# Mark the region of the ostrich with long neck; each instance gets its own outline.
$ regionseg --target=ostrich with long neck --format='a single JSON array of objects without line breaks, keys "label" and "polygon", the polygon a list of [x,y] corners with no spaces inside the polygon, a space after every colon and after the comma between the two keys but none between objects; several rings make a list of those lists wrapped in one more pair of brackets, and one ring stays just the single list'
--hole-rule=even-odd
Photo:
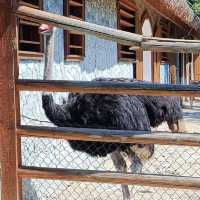
[{"label": "ostrich with long neck", "polygon": [[[143,105],[135,96],[131,97],[127,95],[110,95],[88,94],[84,94],[70,93],[65,104],[59,105],[55,103],[51,94],[43,92],[42,97],[42,102],[45,113],[49,120],[56,125],[62,127],[74,127],[93,128],[110,129],[133,130],[150,130],[150,123]],[[87,153],[91,156],[104,157],[110,154],[116,169],[125,172],[127,171],[126,163],[121,153],[122,152],[126,153],[131,161],[131,168],[133,172],[141,171],[143,160],[151,157],[154,150],[154,145],[142,145],[126,144],[102,142],[71,141],[70,141],[69,143],[72,149]],[[46,35],[45,65],[44,72],[44,79],[47,80],[52,78],[53,50],[53,40],[52,36],[53,28],[46,25],[41,25],[39,29],[40,33]],[[123,199],[125,200],[130,199],[130,194],[127,185],[122,185]],[[146,150],[148,153],[144,156],[141,150]]]}]

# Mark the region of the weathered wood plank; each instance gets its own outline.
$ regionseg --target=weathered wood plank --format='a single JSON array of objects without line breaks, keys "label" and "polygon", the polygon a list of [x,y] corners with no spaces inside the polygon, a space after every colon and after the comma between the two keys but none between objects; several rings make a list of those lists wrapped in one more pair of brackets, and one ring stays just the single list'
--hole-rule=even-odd
[{"label": "weathered wood plank", "polygon": [[15,119],[15,83],[14,70],[14,66],[17,62],[16,57],[17,53],[14,47],[16,34],[16,20],[14,15],[12,12],[12,8],[15,4],[15,0],[1,0],[0,5],[1,10],[0,17],[0,54],[0,109],[0,143],[1,152],[0,150],[1,158],[1,200],[18,200],[17,191],[17,178],[16,169],[17,165],[16,152],[16,148],[17,144],[16,139],[15,128],[16,124]]},{"label": "weathered wood plank", "polygon": [[165,96],[192,96],[196,97],[200,96],[200,86],[196,85],[182,85],[150,84],[139,83],[117,82],[108,82],[100,81],[102,82],[94,81],[63,81],[53,80],[49,81],[43,80],[28,80],[22,79],[17,81],[17,90],[36,91],[41,91],[41,90],[53,92],[71,92],[86,93],[109,94],[125,94],[134,95]]},{"label": "weathered wood plank", "polygon": [[127,32],[106,27],[94,24],[63,16],[61,16],[43,11],[24,6],[19,6],[16,12],[19,17],[25,19],[30,20],[35,22],[51,24],[58,27],[63,28],[67,30],[73,31],[77,31],[80,33],[85,33],[92,34],[101,38],[102,38],[129,45],[132,44],[142,41],[142,36],[135,34]]},{"label": "weathered wood plank", "polygon": [[173,145],[196,146],[200,147],[200,134],[195,133],[195,134],[176,133],[158,132],[151,133],[150,135],[148,131],[143,131],[113,130],[99,129],[79,128],[75,128],[67,127],[69,128],[59,127],[46,127],[26,126],[22,126],[17,129],[18,135],[22,137],[33,137],[44,138],[59,139],[72,140],[93,141],[108,142],[129,143],[150,144]]},{"label": "weathered wood plank", "polygon": [[155,38],[151,38],[140,36],[142,35],[127,32],[106,27],[86,22],[54,14],[28,7],[24,6],[19,6],[16,11],[16,14],[21,18],[41,23],[45,23],[72,31],[77,31],[81,33],[90,34],[94,35],[101,38],[117,42],[121,44],[128,45],[132,45],[134,50],[139,48],[143,48],[145,50],[159,51],[184,52],[200,52],[200,41],[196,40],[194,41],[190,40],[168,39],[170,38],[164,39],[166,40],[157,37]]},{"label": "weathered wood plank", "polygon": [[120,184],[139,185],[144,186],[161,187],[168,188],[191,189],[200,190],[200,178],[194,177],[184,177],[170,176],[158,175],[136,174],[132,174],[128,173],[126,174],[115,172],[109,172],[89,170],[62,169],[38,168],[25,168],[25,167],[18,170],[18,175],[23,178],[34,179],[47,179],[54,180],[73,181],[90,182],[101,183]]},{"label": "weathered wood plank", "polygon": [[192,43],[199,43],[200,41],[200,40],[195,40],[185,39],[181,39],[167,38],[155,37],[151,37],[143,36],[144,42],[146,41],[150,41],[165,42],[177,42]]},{"label": "weathered wood plank", "polygon": [[141,48],[144,50],[149,50],[159,52],[183,52],[181,53],[188,52],[199,52],[200,50],[200,43],[185,42],[169,41],[146,41],[141,43]]}]

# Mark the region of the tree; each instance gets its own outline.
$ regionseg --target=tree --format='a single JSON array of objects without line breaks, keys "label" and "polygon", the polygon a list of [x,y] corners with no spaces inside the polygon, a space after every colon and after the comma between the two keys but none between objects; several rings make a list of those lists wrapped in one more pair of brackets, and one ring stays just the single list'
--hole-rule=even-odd
[{"label": "tree", "polygon": [[187,0],[189,4],[192,8],[196,14],[200,15],[200,0]]}]

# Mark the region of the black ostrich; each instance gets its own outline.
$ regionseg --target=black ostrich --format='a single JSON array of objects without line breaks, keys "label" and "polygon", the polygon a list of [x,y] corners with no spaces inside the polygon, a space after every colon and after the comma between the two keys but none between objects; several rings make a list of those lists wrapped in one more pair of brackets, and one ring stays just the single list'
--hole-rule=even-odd
[{"label": "black ostrich", "polygon": [[[60,127],[71,127],[94,128],[108,129],[129,130],[133,130],[150,131],[150,125],[147,113],[142,102],[135,96],[123,95],[111,95],[89,94],[70,93],[66,102],[61,105],[55,103],[51,94],[43,92],[42,97],[42,105],[46,115],[51,122]],[[126,144],[117,143],[99,142],[75,141],[68,141],[71,147],[75,150],[87,153],[91,156],[104,157],[110,154],[116,169],[125,172],[127,171],[126,163],[121,153],[122,152],[127,154],[131,162],[131,168],[133,172],[137,172],[141,171],[143,161],[150,158],[153,154],[154,150],[154,145]],[[46,54],[44,75],[44,79],[48,79],[51,78],[51,73],[53,53],[52,47],[53,41],[52,35],[53,29],[46,25],[40,25],[40,33],[46,35]],[[130,199],[130,194],[127,185],[122,185],[123,198],[126,200]]]},{"label": "black ostrich", "polygon": [[139,100],[143,103],[147,111],[151,126],[155,128],[156,127],[157,127],[161,124],[166,121],[170,130],[173,132],[184,132],[185,130],[184,124],[183,121],[183,115],[180,103],[180,98],[178,97],[155,96],[154,96],[138,96]]},{"label": "black ostrich", "polygon": [[[183,120],[183,115],[181,107],[181,98],[179,97],[163,96],[150,96],[138,95],[137,97],[139,100],[144,106],[147,112],[151,127],[155,128],[162,124],[163,122],[167,122],[169,129],[173,132],[184,132],[185,128]],[[103,81],[122,82],[126,82],[139,83],[144,85],[145,87],[145,84],[149,84],[151,82],[144,81],[140,81],[132,79],[118,78],[97,78],[96,81]]]},{"label": "black ostrich", "polygon": [[[129,130],[150,130],[150,126],[146,111],[142,103],[135,96],[121,95],[111,95],[89,94],[70,93],[67,100],[66,104],[60,105],[55,103],[51,94],[42,94],[42,100],[43,108],[48,119],[56,125],[60,127],[71,127],[94,128],[106,129]],[[126,152],[130,150],[130,145],[128,144],[121,145],[120,143],[94,142],[79,141],[69,141],[70,146],[75,150],[81,151],[93,156],[105,157],[108,154],[113,152],[117,150]]]}]

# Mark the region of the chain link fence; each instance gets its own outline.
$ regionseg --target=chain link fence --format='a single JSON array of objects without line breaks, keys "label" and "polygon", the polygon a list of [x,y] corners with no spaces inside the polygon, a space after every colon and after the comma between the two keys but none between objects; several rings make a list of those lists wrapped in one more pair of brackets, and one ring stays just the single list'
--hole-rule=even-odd
[{"label": "chain link fence", "polygon": [[[121,189],[120,185],[99,184],[91,183],[70,182],[62,181],[57,181],[35,180],[31,180],[31,186],[35,190],[29,190],[28,193],[29,197],[23,199],[46,200],[46,199],[51,200],[107,200],[122,200],[122,196]],[[149,199],[158,200],[199,200],[199,191],[181,190],[146,187],[134,186],[128,186],[131,191],[132,199],[139,200],[151,200]],[[28,184],[28,180],[24,180],[24,184]],[[36,192],[33,191],[38,191]]]},{"label": "chain link fence", "polygon": [[[74,151],[66,140],[58,140],[39,138],[28,138],[22,137],[22,164],[25,166],[29,166],[55,168],[76,169],[95,170],[116,171],[111,159],[109,155],[105,157],[92,157],[85,153],[77,151]],[[118,200],[122,199],[121,185],[115,185],[88,183],[42,180],[23,180],[23,200],[73,200],[77,199],[84,200],[104,200],[114,199]],[[142,173],[149,174],[183,176],[200,177],[200,147],[194,147],[173,146],[161,145],[155,145],[155,151],[152,157],[144,165]],[[41,105],[41,92],[21,92],[20,96],[21,100],[21,122],[23,125],[54,126],[47,119]],[[166,199],[200,200],[200,191],[196,191],[168,189],[134,186],[129,186],[133,199],[141,200],[154,199],[156,200],[161,199],[168,200]],[[200,117],[200,110],[197,106],[192,108],[184,110],[184,115],[186,126],[190,132],[200,132],[200,127],[198,124]],[[55,93],[54,98],[57,103],[61,102],[66,95],[61,93]],[[168,130],[166,124],[164,124],[157,130]],[[130,164],[127,158],[128,169],[130,172]],[[88,146],[88,148],[96,148],[93,146]]]}]

